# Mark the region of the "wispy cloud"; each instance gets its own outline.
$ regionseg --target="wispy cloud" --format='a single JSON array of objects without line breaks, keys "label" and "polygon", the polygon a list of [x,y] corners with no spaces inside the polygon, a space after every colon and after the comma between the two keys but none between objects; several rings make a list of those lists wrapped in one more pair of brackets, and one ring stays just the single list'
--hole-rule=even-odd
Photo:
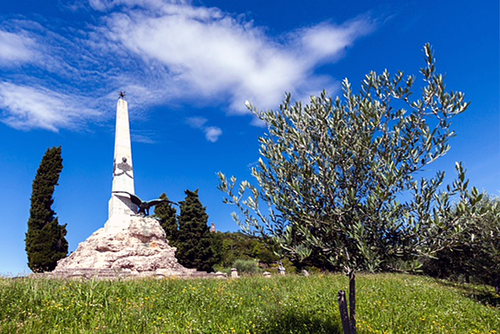
[{"label": "wispy cloud", "polygon": [[[247,99],[260,109],[274,108],[279,104],[285,92],[293,92],[298,99],[326,88],[335,89],[338,85],[334,78],[316,74],[314,70],[322,64],[334,62],[342,56],[346,47],[353,44],[358,38],[371,32],[376,26],[369,17],[359,17],[338,25],[323,22],[313,26],[298,29],[277,37],[271,37],[266,34],[266,27],[260,27],[240,16],[226,13],[216,8],[193,6],[190,1],[134,0],[89,0],[89,6],[98,13],[97,23],[90,27],[65,29],[55,32],[36,22],[22,21],[10,22],[18,29],[0,30],[0,66],[4,66],[0,90],[2,122],[21,129],[42,128],[54,131],[61,128],[77,128],[85,124],[91,113],[99,120],[110,115],[101,109],[104,101],[108,103],[115,99],[117,90],[125,90],[136,111],[143,112],[152,106],[169,103],[187,103],[222,106],[230,114],[247,114],[244,103]],[[215,142],[223,132],[220,128],[202,125],[208,141]],[[7,68],[7,63],[16,64],[29,64],[30,68],[21,72]],[[88,106],[86,113],[75,112],[73,104]],[[37,111],[32,106],[37,104],[43,106]],[[50,111],[51,103],[57,111]]]},{"label": "wispy cloud", "polygon": [[36,43],[30,38],[21,34],[14,33],[0,30],[0,66],[12,66],[24,63],[32,62],[36,58],[37,54],[34,50],[35,50]]},{"label": "wispy cloud", "polygon": [[186,119],[186,123],[192,127],[196,129],[198,129],[205,133],[205,136],[208,141],[212,142],[216,142],[223,132],[221,131],[223,130],[218,127],[214,126],[206,126],[206,124],[208,120],[206,118],[202,117],[190,117]]},{"label": "wispy cloud", "polygon": [[373,23],[367,18],[359,18],[345,23],[339,26],[325,23],[295,31],[287,35],[284,43],[266,36],[263,29],[255,26],[250,22],[243,22],[215,8],[195,7],[183,5],[165,4],[159,11],[135,10],[111,14],[107,19],[108,30],[105,34],[108,40],[119,42],[129,53],[157,67],[168,69],[163,78],[166,82],[175,82],[180,89],[176,90],[177,97],[191,98],[195,96],[213,100],[229,99],[229,113],[248,113],[244,105],[244,100],[249,100],[261,108],[270,108],[279,103],[285,91],[301,94],[306,90],[318,91],[332,84],[332,78],[321,77],[314,74],[314,69],[322,63],[336,60],[347,46],[351,45],[355,39],[370,32],[373,28]]},{"label": "wispy cloud", "polygon": [[12,127],[23,130],[38,128],[57,132],[59,128],[78,129],[82,123],[86,122],[91,118],[100,115],[97,111],[85,107],[85,104],[80,104],[80,99],[76,99],[72,96],[66,95],[40,87],[21,86],[5,82],[0,82],[0,107],[3,111],[2,121]]},{"label": "wispy cloud", "polygon": [[131,140],[134,142],[146,144],[154,144],[157,142],[152,138],[154,135],[155,134],[147,133],[132,133],[131,136]]},{"label": "wispy cloud", "polygon": [[167,4],[190,4],[192,1],[184,0],[89,0],[89,4],[93,9],[101,11],[106,11],[118,6],[139,7],[154,9],[160,8]]},{"label": "wispy cloud", "polygon": [[205,125],[208,120],[206,118],[202,117],[190,117],[186,119],[186,123],[192,127],[198,129],[203,129]]}]

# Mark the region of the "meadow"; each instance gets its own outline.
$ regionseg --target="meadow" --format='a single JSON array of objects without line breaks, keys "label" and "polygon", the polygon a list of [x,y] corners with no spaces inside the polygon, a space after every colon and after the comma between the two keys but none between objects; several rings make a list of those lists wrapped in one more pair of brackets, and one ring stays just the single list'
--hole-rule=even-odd
[{"label": "meadow", "polygon": [[[305,277],[291,275],[284,277],[243,277],[239,279],[217,280],[182,280],[174,278],[159,280],[99,281],[70,281],[26,278],[0,278],[0,333],[289,333],[341,333],[337,296],[338,290],[347,288],[348,278],[342,275],[316,275]],[[475,285],[462,285],[425,277],[396,274],[359,274],[357,278],[357,317],[359,333],[500,333],[500,299],[490,287]]]}]

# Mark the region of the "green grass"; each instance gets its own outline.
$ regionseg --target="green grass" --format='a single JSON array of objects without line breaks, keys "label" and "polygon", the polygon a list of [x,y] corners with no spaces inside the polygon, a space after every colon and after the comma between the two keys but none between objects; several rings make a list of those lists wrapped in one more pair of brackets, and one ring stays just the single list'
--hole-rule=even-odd
[{"label": "green grass", "polygon": [[[252,333],[341,333],[337,299],[337,291],[347,287],[348,278],[340,275],[320,275],[308,277],[291,276],[270,278],[251,277],[234,280],[185,280],[91,281],[68,281],[37,279],[0,279],[0,333]],[[357,275],[358,333],[493,333],[500,332],[500,298],[494,295],[493,289],[484,286],[458,285],[423,277],[388,274],[373,275]]]}]

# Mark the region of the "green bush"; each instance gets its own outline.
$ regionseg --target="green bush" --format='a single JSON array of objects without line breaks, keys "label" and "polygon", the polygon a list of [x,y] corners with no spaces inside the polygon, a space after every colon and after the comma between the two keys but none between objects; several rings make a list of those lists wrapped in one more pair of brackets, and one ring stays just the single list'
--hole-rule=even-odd
[{"label": "green bush", "polygon": [[236,259],[233,263],[233,268],[237,269],[239,273],[250,273],[254,274],[255,273],[259,273],[261,270],[256,260],[255,260]]},{"label": "green bush", "polygon": [[425,274],[434,277],[453,280],[461,282],[467,282],[493,285],[500,295],[500,198],[496,197],[492,197],[485,193],[481,201],[478,205],[481,214],[475,217],[468,222],[465,229],[461,233],[460,238],[452,247],[444,249],[436,253],[434,258],[424,259],[422,269]]},{"label": "green bush", "polygon": [[282,261],[282,265],[284,266],[286,270],[286,274],[295,274],[300,272],[296,266],[287,258],[284,258]]},{"label": "green bush", "polygon": [[321,269],[314,266],[307,266],[303,268],[308,272],[308,273],[313,275],[317,274],[321,274],[322,272],[322,270]]}]

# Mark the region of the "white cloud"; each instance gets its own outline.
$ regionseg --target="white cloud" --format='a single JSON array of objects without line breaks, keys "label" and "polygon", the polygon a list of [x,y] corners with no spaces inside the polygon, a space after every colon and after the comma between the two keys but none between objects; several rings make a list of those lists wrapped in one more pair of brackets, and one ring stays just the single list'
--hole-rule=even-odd
[{"label": "white cloud", "polygon": [[192,127],[198,129],[203,129],[205,124],[208,120],[206,118],[202,117],[190,117],[186,119],[186,123]]},{"label": "white cloud", "polygon": [[339,26],[325,23],[319,24],[310,28],[304,29],[297,33],[297,38],[302,46],[302,51],[304,58],[314,66],[324,61],[332,61],[342,55],[344,49],[352,44],[357,38],[370,32],[374,29],[374,25],[368,17],[359,17],[359,18],[346,22]]},{"label": "white cloud", "polygon": [[36,56],[36,52],[34,50],[36,43],[30,38],[21,34],[18,34],[0,30],[0,65],[7,66],[22,63],[28,63],[33,61]]},{"label": "white cloud", "polygon": [[221,134],[222,136],[222,130],[218,127],[216,127],[212,126],[207,128],[203,131],[205,131],[206,139],[211,142],[216,142],[218,139]]},{"label": "white cloud", "polygon": [[89,0],[89,3],[92,8],[99,11],[107,11],[119,6],[137,7],[141,7],[145,8],[154,9],[160,8],[166,4],[187,4],[191,1],[177,0]]},{"label": "white cloud", "polygon": [[206,118],[202,117],[190,117],[186,119],[186,123],[192,127],[196,129],[198,129],[205,133],[205,136],[207,140],[213,143],[216,142],[223,132],[222,131],[219,127],[213,126],[206,126],[206,124],[208,120]]},{"label": "white cloud", "polygon": [[[130,101],[134,104],[133,113],[144,113],[154,105],[180,103],[223,106],[229,114],[249,114],[244,104],[247,99],[260,109],[276,108],[282,100],[285,92],[291,92],[297,100],[326,88],[338,88],[337,81],[333,78],[316,74],[314,70],[322,64],[335,61],[343,55],[345,48],[372,30],[374,25],[368,17],[361,17],[338,25],[322,23],[273,37],[266,34],[266,27],[259,27],[240,16],[226,13],[219,9],[193,6],[188,0],[88,0],[92,9],[100,11],[95,26],[81,28],[69,27],[55,32],[35,22],[18,20],[2,24],[0,32],[0,64],[5,66],[0,87],[0,105],[3,122],[17,128],[42,128],[55,131],[61,128],[77,128],[85,125],[91,113],[98,122],[109,115],[95,110],[115,99],[117,90],[126,90]],[[205,132],[208,141],[215,142],[222,133],[220,128],[206,126],[206,121],[197,128]],[[4,65],[30,63],[21,73]],[[90,106],[82,114],[76,106]]]},{"label": "white cloud", "polygon": [[44,129],[56,132],[61,128],[77,129],[80,122],[86,122],[89,118],[100,115],[97,111],[86,107],[72,96],[62,94],[40,87],[21,86],[6,82],[0,82],[0,108],[5,111],[0,120],[5,123],[14,128],[25,130],[36,128]]},{"label": "white cloud", "polygon": [[[143,134],[133,133],[132,132],[131,137],[132,142],[134,142],[146,144],[155,144],[156,142],[152,137],[151,139],[151,134]],[[152,134],[153,136],[155,135],[153,134]]]},{"label": "white cloud", "polygon": [[333,86],[333,79],[314,75],[314,69],[322,63],[336,60],[347,46],[351,45],[357,38],[368,33],[373,29],[373,25],[368,18],[361,17],[338,26],[326,23],[298,30],[288,35],[285,43],[265,36],[264,29],[255,26],[250,22],[243,22],[215,8],[196,7],[184,5],[164,4],[160,1],[146,1],[155,4],[155,12],[135,9],[110,15],[107,20],[108,30],[105,35],[109,41],[117,42],[133,55],[142,59],[147,63],[166,70],[163,80],[170,83],[174,82],[179,89],[170,92],[173,98],[190,99],[194,96],[201,100],[212,101],[229,100],[229,112],[243,114],[249,113],[244,106],[244,100],[249,100],[261,109],[274,107],[279,104],[285,91],[301,94],[307,91],[319,91],[326,86]]}]

